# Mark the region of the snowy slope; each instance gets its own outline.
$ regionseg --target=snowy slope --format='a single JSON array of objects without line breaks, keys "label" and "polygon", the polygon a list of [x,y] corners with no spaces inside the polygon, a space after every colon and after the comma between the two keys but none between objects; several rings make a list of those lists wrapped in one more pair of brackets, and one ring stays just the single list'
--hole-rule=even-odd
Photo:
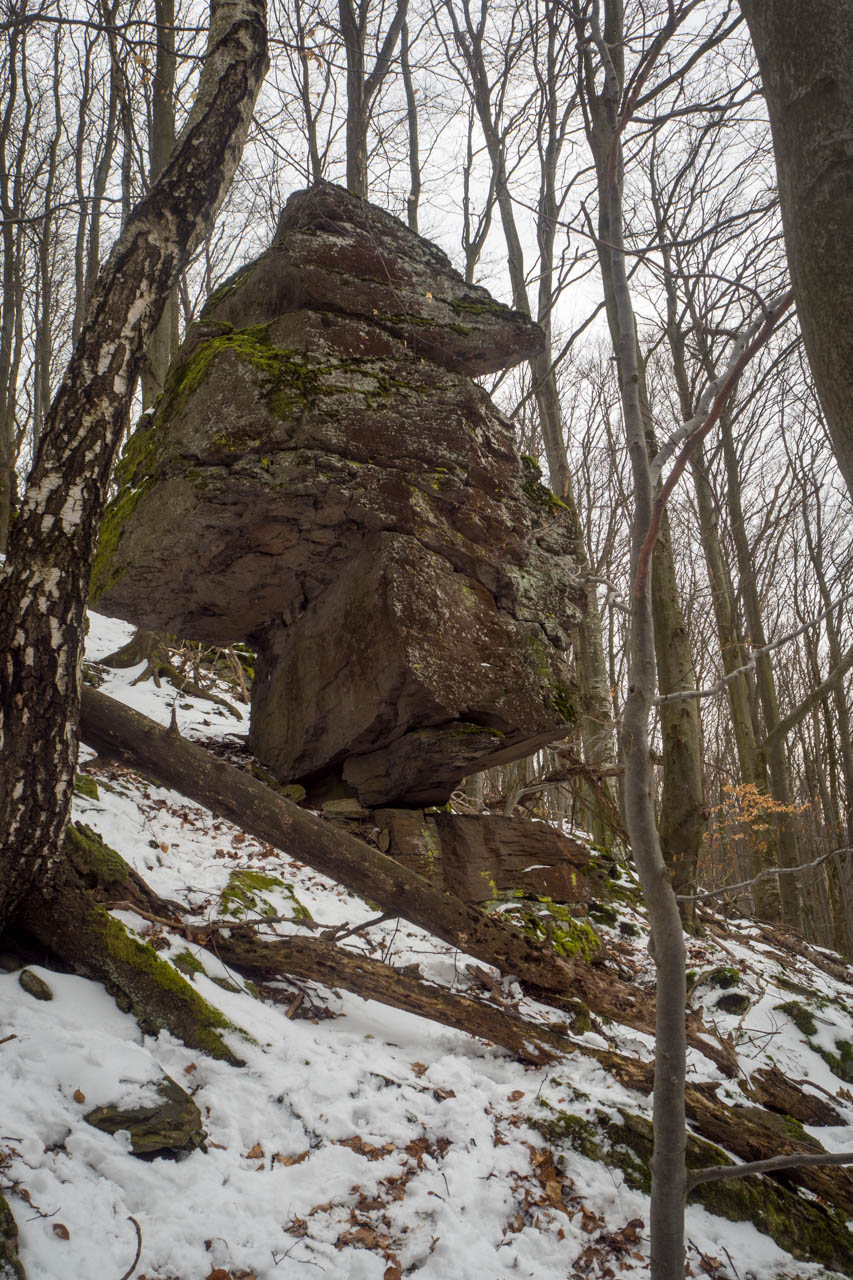
[{"label": "snowy slope", "polygon": [[[239,1070],[191,1051],[167,1035],[146,1037],[97,984],[35,967],[55,996],[41,1003],[21,989],[16,972],[0,973],[0,1183],[20,1227],[21,1255],[31,1280],[120,1280],[131,1266],[138,1222],[143,1246],[133,1276],[153,1280],[336,1278],[382,1280],[417,1274],[422,1280],[641,1276],[648,1273],[647,1199],[625,1184],[621,1173],[572,1152],[553,1152],[529,1123],[565,1106],[581,1116],[649,1106],[580,1053],[546,1069],[525,1068],[502,1051],[427,1021],[350,995],[309,989],[293,1009],[299,988],[283,984],[281,1003],[261,1000],[211,955],[128,912],[123,922],[157,943],[163,957],[193,951],[201,969],[193,979],[199,992],[253,1038],[231,1040],[246,1065]],[[116,769],[98,772],[99,797],[77,799],[73,815],[102,835],[160,892],[211,918],[223,915],[220,897],[235,869],[281,877],[323,925],[364,922],[376,914],[367,904],[176,795]],[[829,1049],[851,1032],[850,987],[840,987],[819,970],[755,940],[744,921],[724,949],[707,939],[693,945],[692,967],[737,966],[755,1003],[741,1018],[711,1009],[711,991],[698,987],[694,1000],[736,1038],[746,1076],[767,1063],[836,1097],[843,1113],[853,1121],[853,1099],[778,1004],[791,1000],[790,979],[824,997],[814,1040]],[[134,1158],[124,1135],[103,1135],[82,1119],[94,1105],[145,1100],[164,1071],[192,1092],[203,1114],[209,1145],[180,1160]],[[757,1230],[690,1208],[686,1219],[692,1274],[758,1280],[831,1275],[789,1257]],[[467,980],[466,959],[402,921],[385,923],[345,944],[400,965],[417,962],[426,976],[460,988]],[[110,673],[104,690],[163,723],[168,723],[175,690],[131,683],[140,670]],[[182,733],[220,738],[239,727],[220,707],[181,696],[176,700]],[[125,625],[93,616],[88,656],[96,662],[128,637]],[[648,1039],[615,1026],[609,1041],[589,1031],[588,1042],[648,1059]],[[271,887],[260,896],[278,914],[293,914],[291,891]],[[850,1128],[812,1130],[828,1149],[852,1146]],[[630,944],[647,983],[653,982],[642,931]],[[693,1054],[690,1071],[697,1079],[721,1079],[712,1064]],[[732,1082],[723,1082],[719,1096],[743,1101]],[[521,999],[520,1011],[535,1018],[536,1005]],[[224,990],[213,979],[225,977],[239,990]]]}]

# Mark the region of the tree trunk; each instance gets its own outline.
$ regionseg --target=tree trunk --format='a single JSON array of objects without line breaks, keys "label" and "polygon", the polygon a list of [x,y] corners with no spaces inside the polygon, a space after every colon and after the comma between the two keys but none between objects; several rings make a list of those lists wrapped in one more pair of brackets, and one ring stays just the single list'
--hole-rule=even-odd
[{"label": "tree trunk", "polygon": [[772,131],[784,232],[793,288],[808,357],[841,472],[853,494],[853,277],[849,268],[853,251],[853,61],[853,5],[844,0],[740,0],[758,59]]},{"label": "tree trunk", "polygon": [[169,165],[134,210],[100,274],[76,348],[50,411],[0,579],[0,742],[0,931],[32,884],[50,877],[57,867],[71,797],[78,745],[79,675],[85,610],[92,559],[111,474],[146,345],[189,254],[211,224],[235,171],[266,64],[265,12],[258,0],[212,0],[209,40],[195,104]]},{"label": "tree trunk", "polygon": [[[153,184],[166,166],[176,141],[175,132],[174,94],[176,69],[174,18],[174,0],[155,0],[157,31],[156,61],[152,88],[151,125],[149,144],[149,181]],[[151,409],[162,392],[169,367],[178,345],[178,291],[176,286],[170,293],[159,322],[148,343],[145,362],[141,375],[143,410]]]},{"label": "tree trunk", "polygon": [[639,578],[641,550],[651,523],[654,495],[647,450],[646,419],[641,398],[641,368],[623,238],[622,182],[624,173],[619,110],[624,79],[624,34],[622,0],[606,0],[604,30],[593,15],[588,35],[602,64],[603,88],[597,92],[591,51],[586,47],[584,73],[589,116],[588,135],[596,167],[599,203],[599,258],[609,323],[619,375],[622,410],[633,483],[634,506],[631,529],[629,687],[623,713],[621,733],[625,764],[625,811],[631,847],[649,913],[657,978],[652,1177],[650,1213],[652,1280],[684,1280],[684,1207],[686,1195],[686,1126],[685,1107],[686,1045],[685,1006],[686,1001],[685,952],[681,918],[655,822],[649,722],[656,689],[655,635],[649,574]]},{"label": "tree trunk", "polygon": [[[730,589],[729,574],[724,560],[717,519],[716,504],[705,469],[701,445],[691,462],[699,519],[700,535],[708,573],[723,670],[726,675],[744,667],[745,655],[737,630],[735,608]],[[755,788],[759,794],[768,794],[766,766],[757,746],[750,705],[749,690],[745,671],[726,684],[741,783]],[[773,922],[781,919],[781,904],[777,879],[769,878],[758,882],[752,889],[755,909],[759,918]],[[779,864],[774,828],[766,833],[772,838],[762,841],[752,838],[750,853],[751,876],[755,877]]]},{"label": "tree trunk", "polygon": [[[721,415],[720,422],[727,479],[727,502],[739,573],[739,586],[752,648],[762,648],[766,643],[762,613],[741,499],[741,486],[730,416],[725,410]],[[798,866],[800,861],[796,833],[791,815],[793,807],[789,769],[784,742],[776,737],[764,742],[763,752],[769,777],[771,794],[777,806],[774,818],[777,834],[779,865],[787,868]],[[771,734],[780,721],[777,693],[771,658],[764,653],[756,658],[756,680],[766,736]],[[797,929],[802,924],[802,905],[797,875],[786,875],[779,878],[782,912],[785,922]]]}]

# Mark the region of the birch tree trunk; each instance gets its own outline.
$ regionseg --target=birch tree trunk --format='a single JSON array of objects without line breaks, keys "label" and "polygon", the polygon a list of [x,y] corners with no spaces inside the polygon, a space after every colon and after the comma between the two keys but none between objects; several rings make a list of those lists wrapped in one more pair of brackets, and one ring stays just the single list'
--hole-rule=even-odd
[{"label": "birch tree trunk", "polygon": [[0,579],[0,754],[0,931],[32,884],[46,882],[57,864],[71,797],[78,746],[79,678],[84,618],[92,559],[112,468],[148,343],[170,293],[194,246],[210,227],[236,169],[267,62],[265,16],[262,0],[211,0],[209,39],[195,104],[170,161],[152,188],[131,212],[121,236],[100,272],[79,338],[48,417]]}]

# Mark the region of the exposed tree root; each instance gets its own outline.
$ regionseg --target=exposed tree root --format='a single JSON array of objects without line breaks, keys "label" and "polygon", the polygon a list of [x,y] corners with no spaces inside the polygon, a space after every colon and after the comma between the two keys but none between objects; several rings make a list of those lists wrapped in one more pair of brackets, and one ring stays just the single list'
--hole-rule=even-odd
[{"label": "exposed tree root", "polygon": [[102,660],[103,665],[116,669],[125,669],[145,662],[145,668],[132,682],[136,684],[152,679],[158,689],[164,679],[174,687],[178,693],[208,701],[225,708],[227,712],[239,720],[241,716],[228,700],[210,691],[177,670],[172,662],[166,637],[159,633],[139,628],[125,645]]}]

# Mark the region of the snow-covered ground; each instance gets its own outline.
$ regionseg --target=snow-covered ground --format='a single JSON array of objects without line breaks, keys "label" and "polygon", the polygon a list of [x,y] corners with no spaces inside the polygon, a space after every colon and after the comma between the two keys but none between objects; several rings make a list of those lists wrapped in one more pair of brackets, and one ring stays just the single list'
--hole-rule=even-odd
[{"label": "snow-covered ground", "polygon": [[[195,988],[252,1038],[230,1038],[245,1066],[237,1069],[188,1049],[167,1034],[145,1037],[97,983],[35,967],[55,997],[42,1003],[21,989],[16,972],[0,973],[0,1183],[17,1220],[28,1280],[224,1280],[293,1280],[313,1275],[350,1280],[538,1278],[641,1276],[648,1273],[648,1199],[625,1185],[621,1173],[565,1149],[553,1153],[529,1122],[565,1107],[582,1116],[648,1107],[648,1100],[625,1090],[593,1060],[579,1053],[545,1069],[526,1068],[500,1050],[433,1023],[348,994],[311,988],[295,1010],[292,984],[281,1003],[260,1000],[214,956],[127,911],[120,918],[170,957],[190,950],[199,962]],[[322,925],[363,922],[376,914],[365,902],[173,793],[117,769],[98,772],[99,797],[77,799],[74,814],[125,856],[156,891],[212,919],[223,915],[220,897],[236,868],[280,877]],[[712,989],[697,988],[693,1000],[736,1039],[745,1076],[772,1061],[787,1075],[833,1095],[852,1121],[853,1099],[778,1005],[793,998],[780,976],[822,996],[815,1040],[827,1048],[852,1037],[849,994],[806,961],[783,957],[753,938],[744,922],[723,949],[707,938],[692,944],[691,967],[736,966],[754,1003],[740,1018],[712,1008]],[[179,1159],[141,1160],[130,1153],[127,1134],[107,1136],[83,1120],[94,1105],[148,1101],[164,1072],[192,1093],[204,1119],[208,1147]],[[823,1269],[794,1261],[758,1230],[688,1209],[691,1274],[758,1280],[829,1276]],[[403,921],[384,923],[344,944],[400,965],[416,962],[426,976],[461,989],[467,980],[466,959]],[[110,673],[104,691],[166,724],[175,701],[181,730],[188,736],[220,738],[241,728],[222,708],[146,684],[132,685],[138,669]],[[93,616],[87,656],[97,662],[131,634],[125,625]],[[647,1037],[610,1026],[607,1044],[628,1055],[649,1057]],[[652,979],[642,931],[622,943],[649,984]],[[260,894],[277,914],[293,914],[292,892],[277,886]],[[850,1128],[812,1130],[830,1150],[853,1146]],[[720,1079],[712,1064],[693,1053],[690,1073],[698,1079]],[[744,1101],[734,1084],[723,1082],[719,1097]],[[136,1223],[143,1242],[138,1265],[128,1274],[137,1244]],[[537,1006],[522,999],[521,1012],[537,1017]]]}]

